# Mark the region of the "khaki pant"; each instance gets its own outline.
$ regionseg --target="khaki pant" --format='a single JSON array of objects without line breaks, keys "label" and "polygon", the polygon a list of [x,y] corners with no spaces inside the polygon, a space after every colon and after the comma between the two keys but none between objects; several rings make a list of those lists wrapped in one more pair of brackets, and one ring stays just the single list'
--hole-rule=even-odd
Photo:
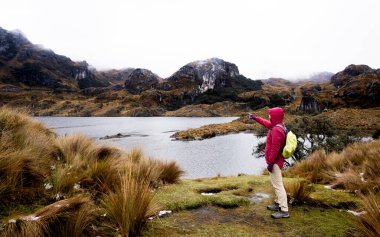
[{"label": "khaki pant", "polygon": [[270,171],[271,182],[273,187],[275,191],[275,202],[278,203],[281,209],[281,211],[283,211],[287,212],[288,210],[287,195],[284,186],[282,178],[282,172],[278,165],[274,163],[273,168],[271,173]]}]

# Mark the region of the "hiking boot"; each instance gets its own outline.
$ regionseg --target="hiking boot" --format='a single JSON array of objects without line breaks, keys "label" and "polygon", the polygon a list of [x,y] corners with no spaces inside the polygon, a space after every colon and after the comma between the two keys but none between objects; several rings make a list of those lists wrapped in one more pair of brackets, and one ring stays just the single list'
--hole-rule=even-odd
[{"label": "hiking boot", "polygon": [[274,203],[274,204],[267,206],[267,209],[273,211],[279,211],[280,209],[280,208],[278,203]]},{"label": "hiking boot", "polygon": [[277,212],[272,214],[271,217],[275,219],[285,218],[289,218],[290,217],[288,212],[282,211],[281,210]]}]

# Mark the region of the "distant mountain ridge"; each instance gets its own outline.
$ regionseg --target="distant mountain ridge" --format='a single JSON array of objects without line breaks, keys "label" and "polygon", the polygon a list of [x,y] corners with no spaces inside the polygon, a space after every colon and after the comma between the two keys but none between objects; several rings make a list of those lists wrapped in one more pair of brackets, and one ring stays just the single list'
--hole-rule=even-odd
[{"label": "distant mountain ridge", "polygon": [[108,83],[97,80],[93,72],[88,69],[88,65],[85,61],[81,62],[73,62],[67,57],[55,54],[53,51],[45,49],[31,43],[19,32],[10,32],[0,28],[0,82],[7,83],[23,87],[44,87],[52,89],[60,89],[73,91],[93,86],[100,87],[108,86]]},{"label": "distant mountain ridge", "polygon": [[[226,107],[218,111],[225,111],[229,108],[247,110],[279,106],[295,108],[306,113],[319,113],[325,109],[344,107],[373,107],[380,106],[380,70],[373,69],[365,65],[350,65],[342,71],[335,74],[328,72],[318,73],[307,79],[295,82],[279,78],[272,78],[261,80],[254,80],[247,78],[239,72],[237,65],[218,58],[212,58],[191,62],[183,66],[167,78],[162,78],[150,70],[141,68],[128,68],[117,70],[98,71],[88,65],[85,61],[75,62],[68,58],[33,44],[19,32],[11,32],[0,28],[0,92],[1,104],[13,104],[17,106],[25,106],[33,110],[42,110],[49,114],[60,114],[62,110],[69,110],[69,114],[101,115],[154,116],[159,115],[191,105],[205,104],[210,105],[217,103]],[[47,99],[33,90],[46,90],[48,94],[44,95]],[[81,104],[85,99],[91,106]],[[202,105],[188,108],[207,108]],[[186,114],[186,109],[182,109],[180,114]],[[24,91],[22,96],[15,93],[20,91]],[[56,101],[68,99],[62,103]],[[230,102],[238,105],[232,107]]]}]

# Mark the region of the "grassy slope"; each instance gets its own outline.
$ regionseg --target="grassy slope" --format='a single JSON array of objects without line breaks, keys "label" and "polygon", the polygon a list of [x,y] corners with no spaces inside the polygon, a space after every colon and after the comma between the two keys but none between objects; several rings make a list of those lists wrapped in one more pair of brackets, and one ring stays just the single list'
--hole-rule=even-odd
[{"label": "grassy slope", "polygon": [[[360,202],[358,198],[346,192],[325,189],[321,186],[315,185],[314,191],[311,196],[314,202],[319,204],[290,207],[291,219],[274,220],[268,216],[272,213],[265,208],[272,202],[271,197],[260,202],[250,201],[247,197],[252,197],[258,192],[269,193],[273,198],[273,193],[268,176],[244,176],[236,177],[189,180],[184,180],[181,184],[165,186],[158,190],[155,198],[165,209],[174,210],[173,214],[155,219],[148,224],[148,228],[144,231],[144,236],[264,236],[346,236],[354,222],[353,216],[341,208],[346,205],[355,204]],[[212,196],[204,196],[199,193],[208,189],[219,189],[223,191]],[[284,182],[293,182],[296,180],[287,178]],[[238,206],[234,208],[226,208],[229,206]]]}]

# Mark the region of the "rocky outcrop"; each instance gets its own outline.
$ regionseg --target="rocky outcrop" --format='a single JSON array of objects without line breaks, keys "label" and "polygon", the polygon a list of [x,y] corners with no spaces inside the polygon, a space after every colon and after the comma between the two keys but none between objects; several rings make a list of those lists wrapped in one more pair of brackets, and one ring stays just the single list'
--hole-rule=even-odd
[{"label": "rocky outcrop", "polygon": [[368,108],[380,106],[380,69],[375,70],[366,65],[353,65],[353,64],[346,67],[343,71],[339,72],[332,76],[331,80],[331,84],[324,84],[304,86],[301,88],[302,92],[302,100],[298,109],[304,112],[318,113],[325,109],[346,107],[347,108],[355,107],[356,108]]},{"label": "rocky outcrop", "polygon": [[337,73],[331,77],[331,83],[333,83],[335,87],[339,88],[346,85],[352,81],[355,77],[366,73],[372,73],[374,70],[369,67],[370,66],[364,65],[354,65],[352,64],[348,66],[342,71]]},{"label": "rocky outcrop", "polygon": [[192,62],[182,67],[167,80],[172,83],[173,87],[193,86],[197,86],[201,94],[202,93],[210,89],[215,89],[225,87],[231,87],[232,83],[231,79],[236,77],[240,75],[238,68],[236,65],[217,58],[213,58],[205,60]]},{"label": "rocky outcrop", "polygon": [[170,110],[175,110],[190,104],[211,104],[227,100],[234,101],[240,101],[238,94],[245,91],[260,90],[263,82],[249,79],[240,74],[236,65],[217,58],[213,58],[205,60],[192,62],[182,67],[170,77],[166,79],[162,79],[150,71],[145,69],[135,69],[129,74],[125,82],[125,89],[134,94],[141,94],[144,101],[154,101],[156,105],[162,106]]},{"label": "rocky outcrop", "polygon": [[0,28],[0,69],[1,73],[0,82],[21,86],[36,87],[44,87],[56,90],[66,90],[75,91],[90,87],[101,87],[108,86],[108,83],[97,80],[93,71],[89,69],[89,65],[85,61],[81,62],[73,62],[67,57],[55,54],[53,51],[45,49],[40,46],[31,43],[19,32],[10,32]]},{"label": "rocky outcrop", "polygon": [[125,82],[125,89],[132,93],[133,93],[137,94],[150,89],[156,89],[158,86],[161,79],[155,74],[149,70],[145,69],[135,69],[130,73]]},{"label": "rocky outcrop", "polygon": [[301,103],[298,109],[298,111],[301,111],[305,113],[319,113],[322,111],[321,106],[319,102],[316,98],[309,96],[304,96],[301,101]]},{"label": "rocky outcrop", "polygon": [[380,76],[379,69],[375,70],[366,65],[350,65],[343,70],[344,71],[339,72],[332,77],[331,81],[337,89],[335,96],[344,100],[348,106],[373,107],[380,105]]}]

